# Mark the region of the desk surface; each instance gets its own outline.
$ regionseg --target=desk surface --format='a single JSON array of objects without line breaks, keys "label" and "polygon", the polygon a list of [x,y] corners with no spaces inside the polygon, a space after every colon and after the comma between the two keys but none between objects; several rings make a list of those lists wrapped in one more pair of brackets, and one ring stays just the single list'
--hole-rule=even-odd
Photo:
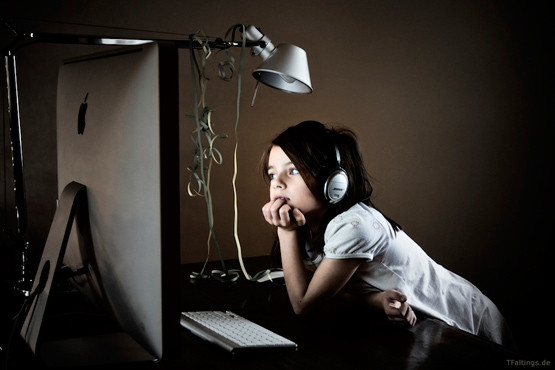
[{"label": "desk surface", "polygon": [[[176,358],[166,359],[155,365],[151,363],[119,365],[112,368],[123,369],[147,368],[158,369],[302,369],[433,369],[506,368],[524,358],[518,354],[496,344],[453,328],[437,320],[419,317],[416,326],[410,329],[401,329],[392,326],[382,314],[368,311],[341,310],[326,318],[306,319],[297,317],[290,306],[285,287],[269,283],[255,283],[247,281],[243,276],[235,283],[224,283],[211,279],[191,282],[189,276],[191,272],[199,272],[203,264],[182,265],[181,274],[181,307],[183,311],[208,310],[230,310],[296,342],[299,349],[242,353],[233,355],[183,329],[180,333],[180,352]],[[272,266],[269,257],[245,259],[245,266],[251,275]],[[226,267],[230,269],[240,268],[237,261],[226,261]],[[219,263],[211,263],[208,268],[220,268]],[[104,370],[112,367],[103,365]]]},{"label": "desk surface", "polygon": [[[390,369],[442,368],[455,369],[484,368],[506,368],[509,360],[519,360],[521,356],[496,344],[453,328],[439,321],[420,317],[415,327],[410,329],[394,328],[382,314],[368,312],[340,311],[327,319],[308,320],[297,317],[290,306],[285,287],[268,284],[251,283],[242,278],[235,284],[225,284],[214,281],[200,281],[194,284],[188,281],[189,272],[200,270],[200,265],[183,266],[183,281],[181,303],[184,310],[231,310],[296,342],[299,349],[246,355],[231,355],[183,330],[180,359],[168,361],[168,365],[181,365],[185,368],[198,369],[202,368],[213,369],[224,367],[228,369]],[[272,265],[265,257],[246,260],[247,269],[251,275]],[[228,268],[239,268],[236,264],[228,263]]]}]

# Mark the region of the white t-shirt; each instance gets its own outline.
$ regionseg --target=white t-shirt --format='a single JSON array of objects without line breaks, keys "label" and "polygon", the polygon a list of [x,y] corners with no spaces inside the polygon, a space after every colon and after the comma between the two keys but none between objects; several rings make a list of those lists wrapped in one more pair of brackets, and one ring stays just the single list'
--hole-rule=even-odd
[{"label": "white t-shirt", "polygon": [[323,254],[313,254],[307,249],[308,260],[304,262],[309,266],[317,267],[324,258],[339,259],[361,258],[365,260],[345,288],[354,294],[382,290],[396,289],[407,296],[407,301],[412,308],[468,332],[481,336],[503,345],[505,335],[510,342],[510,333],[501,314],[493,302],[468,281],[441,266],[434,261],[402,230],[395,232],[391,225],[380,212],[375,209],[359,203],[330,221],[325,232],[325,244]]}]

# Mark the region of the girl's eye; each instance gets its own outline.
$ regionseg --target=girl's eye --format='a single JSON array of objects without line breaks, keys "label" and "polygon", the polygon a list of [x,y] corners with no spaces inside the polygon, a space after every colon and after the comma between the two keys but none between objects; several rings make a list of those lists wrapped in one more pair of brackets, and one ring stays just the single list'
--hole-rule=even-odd
[{"label": "girl's eye", "polygon": [[274,174],[268,174],[269,181],[270,180],[272,180],[276,178],[276,175]]},{"label": "girl's eye", "polygon": [[292,175],[296,175],[300,173],[299,172],[297,169],[293,168],[290,172]]}]

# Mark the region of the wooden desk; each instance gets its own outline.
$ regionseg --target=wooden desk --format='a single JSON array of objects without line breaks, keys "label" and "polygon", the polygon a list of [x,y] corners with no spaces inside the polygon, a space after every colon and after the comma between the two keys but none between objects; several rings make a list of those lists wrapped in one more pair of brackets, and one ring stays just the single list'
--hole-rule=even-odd
[{"label": "wooden desk", "polygon": [[[183,329],[180,333],[180,351],[177,357],[163,360],[159,363],[137,363],[98,367],[103,370],[112,369],[204,369],[211,370],[222,369],[261,370],[284,369],[381,369],[493,369],[514,367],[508,362],[523,360],[522,356],[498,345],[453,328],[441,322],[419,316],[416,326],[410,329],[401,329],[394,327],[380,314],[368,311],[342,310],[326,319],[301,319],[295,315],[289,303],[285,287],[267,283],[262,284],[249,282],[242,275],[236,283],[221,283],[213,279],[191,282],[189,276],[191,272],[199,272],[203,264],[182,265],[180,298],[182,311],[207,310],[230,310],[296,342],[298,350],[259,351],[233,355]],[[273,266],[268,257],[245,259],[246,269],[252,274]],[[37,368],[41,366],[35,362],[25,361],[9,369]],[[226,261],[226,266],[231,269],[239,268],[238,261]],[[219,262],[209,264],[209,268],[220,268]]]},{"label": "wooden desk", "polygon": [[[216,369],[221,366],[230,369],[397,369],[437,369],[508,368],[508,360],[522,359],[520,355],[491,342],[453,328],[437,320],[420,317],[415,327],[410,329],[400,329],[392,326],[383,315],[367,312],[341,311],[327,320],[308,320],[297,317],[290,306],[285,286],[247,282],[243,277],[235,284],[224,284],[214,281],[200,281],[194,284],[188,281],[188,274],[193,271],[200,272],[201,265],[183,266],[181,303],[184,310],[231,310],[296,342],[299,349],[243,355],[231,355],[183,329],[180,358],[174,361],[168,361],[167,365],[179,365],[183,368],[198,369]],[[267,258],[246,259],[247,270],[251,274],[272,266]],[[227,268],[239,268],[238,264],[228,261]]]}]

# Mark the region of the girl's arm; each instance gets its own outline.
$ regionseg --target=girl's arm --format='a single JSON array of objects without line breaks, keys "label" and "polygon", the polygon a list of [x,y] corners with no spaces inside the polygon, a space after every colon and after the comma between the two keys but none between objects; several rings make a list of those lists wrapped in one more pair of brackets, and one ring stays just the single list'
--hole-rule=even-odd
[{"label": "girl's arm", "polygon": [[393,324],[404,326],[414,326],[417,320],[415,313],[407,302],[407,297],[403,294],[396,290],[386,290],[386,291],[355,295],[346,293],[342,293],[342,298],[351,303],[368,307],[374,308],[379,310],[383,310]]},{"label": "girl's arm", "polygon": [[278,236],[280,240],[281,255],[286,285],[290,301],[296,314],[301,315],[305,315],[320,308],[338,293],[352,276],[361,263],[360,259],[346,259],[342,260],[332,259],[324,259],[310,280],[301,256],[297,229],[291,230],[286,230],[282,228],[278,228]]},{"label": "girl's arm", "polygon": [[294,209],[282,200],[274,200],[266,204],[262,210],[264,217],[269,224],[277,226],[285,281],[290,301],[296,314],[305,315],[320,308],[338,293],[352,276],[361,263],[360,259],[348,259],[342,260],[324,259],[310,280],[301,255],[301,247],[299,243],[299,228],[306,224],[306,218],[299,209]]},{"label": "girl's arm", "polygon": [[[333,259],[325,258],[310,279],[303,263],[298,242],[298,236],[296,230],[290,231],[278,229],[278,236],[280,240],[282,261],[286,285],[290,301],[296,314],[305,315],[322,307],[332,298],[338,294],[355,272],[361,263],[361,259]],[[343,298],[347,297],[347,301],[363,306],[382,310],[393,324],[404,326],[414,326],[417,319],[415,314],[407,302],[407,297],[395,289],[360,295],[350,295],[346,293],[340,293]]]},{"label": "girl's arm", "polygon": [[[282,265],[289,298],[295,313],[299,315],[305,315],[322,307],[332,298],[338,294],[359,267],[361,260],[357,259],[324,259],[311,279],[304,265],[300,250],[298,228],[305,225],[306,221],[303,214],[297,209],[293,209],[289,206],[281,202],[271,201],[263,207],[262,212],[267,222],[272,225],[277,226],[281,252]],[[384,292],[372,293],[360,296],[350,296],[351,301],[365,306],[382,309],[393,323],[413,326],[416,321],[416,316],[406,301],[406,297],[396,290],[389,290]]]}]

